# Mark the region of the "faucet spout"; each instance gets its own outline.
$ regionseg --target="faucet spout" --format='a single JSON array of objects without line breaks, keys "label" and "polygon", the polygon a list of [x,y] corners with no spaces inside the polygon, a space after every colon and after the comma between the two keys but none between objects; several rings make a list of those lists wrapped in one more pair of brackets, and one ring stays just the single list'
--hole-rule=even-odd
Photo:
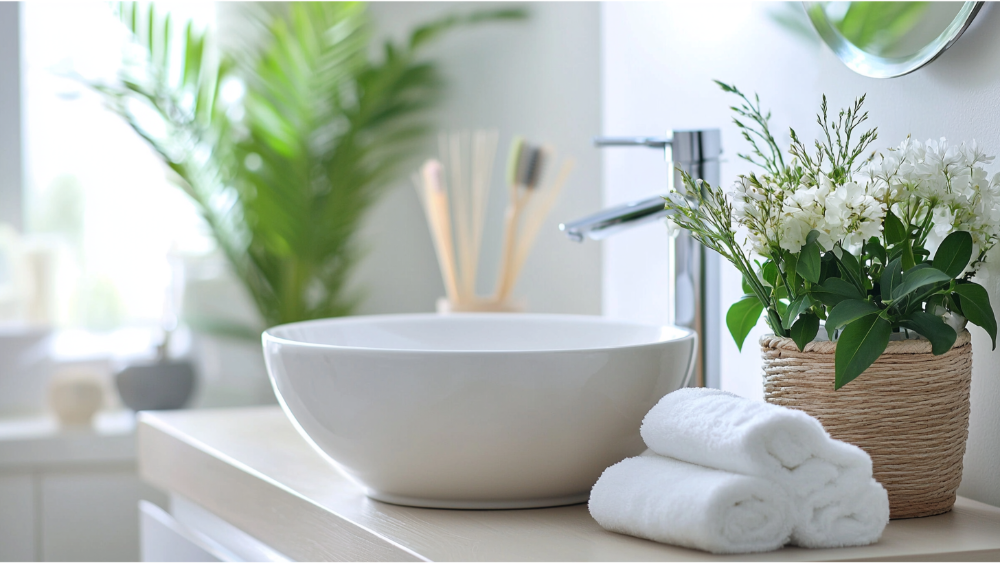
[{"label": "faucet spout", "polygon": [[[720,131],[715,129],[692,131],[675,131],[664,137],[596,137],[593,141],[596,147],[640,146],[663,150],[666,163],[673,172],[671,178],[675,185],[679,180],[680,169],[695,178],[700,178],[712,184],[717,184],[719,176],[719,156],[722,152]],[[663,196],[655,196],[645,199],[631,202],[604,210],[577,220],[561,224],[559,228],[572,240],[582,242],[587,238],[599,240],[633,227],[665,218],[671,213],[665,209]]]},{"label": "faucet spout", "polygon": [[660,195],[602,210],[589,216],[567,223],[560,224],[559,229],[567,234],[570,239],[581,243],[587,238],[594,240],[601,240],[618,232],[643,224],[665,218],[672,212],[665,209],[664,199]]},{"label": "faucet spout", "polygon": [[[719,280],[721,273],[718,256],[711,254],[688,233],[679,231],[668,243],[670,265],[664,286],[671,297],[667,306],[666,322],[694,329],[698,332],[697,369],[700,383],[713,388],[720,385],[719,369],[720,355],[719,347],[721,314]],[[718,128],[696,131],[675,131],[665,137],[601,137],[593,139],[597,147],[638,146],[663,150],[665,160],[670,172],[668,185],[664,190],[680,185],[682,172],[713,185],[719,185],[720,173],[721,136]],[[671,212],[666,210],[664,196],[654,196],[600,211],[587,217],[562,224],[560,228],[570,239],[581,242],[587,238],[599,240],[633,227],[666,218]]]}]

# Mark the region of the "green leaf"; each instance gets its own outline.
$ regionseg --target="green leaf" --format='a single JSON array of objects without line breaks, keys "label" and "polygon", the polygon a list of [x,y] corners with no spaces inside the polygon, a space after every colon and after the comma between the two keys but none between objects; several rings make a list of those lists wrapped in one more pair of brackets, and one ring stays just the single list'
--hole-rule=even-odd
[{"label": "green leaf", "polygon": [[904,271],[904,272],[912,268],[916,265],[916,260],[913,252],[912,241],[907,240],[902,244],[901,265]]},{"label": "green leaf", "polygon": [[[942,299],[941,304],[951,311],[957,313],[963,317],[968,318],[962,310],[958,295],[952,292],[948,297],[947,301]],[[930,306],[930,303],[927,304]]]},{"label": "green leaf", "polygon": [[783,285],[774,290],[773,295],[775,299],[788,299],[788,295],[787,288]]},{"label": "green leaf", "polygon": [[903,273],[901,283],[892,288],[891,293],[891,300],[896,301],[918,288],[926,285],[948,281],[952,279],[949,275],[933,267],[923,267],[917,266]]},{"label": "green leaf", "polygon": [[952,278],[957,278],[963,271],[968,264],[972,256],[973,242],[971,234],[965,231],[957,231],[948,235],[941,244],[936,252],[932,263],[933,267],[947,274]]},{"label": "green leaf", "polygon": [[800,296],[791,302],[783,314],[782,321],[783,328],[788,330],[799,315],[810,308],[812,304],[812,300],[808,293]]},{"label": "green leaf", "polygon": [[832,277],[824,281],[821,285],[812,287],[811,294],[829,307],[835,306],[842,301],[846,299],[854,299],[863,300],[865,296],[859,291],[855,285],[840,278]]},{"label": "green leaf", "polygon": [[[828,279],[840,277],[839,266],[832,252],[829,251],[825,253],[821,263],[821,272],[819,285],[825,283]],[[818,284],[813,284],[814,289]]]},{"label": "green leaf", "polygon": [[884,225],[884,233],[887,245],[892,246],[900,243],[907,239],[907,234],[906,229],[902,222],[890,211],[888,211],[885,218]]},{"label": "green leaf", "polygon": [[475,12],[462,16],[454,14],[422,26],[412,32],[409,43],[410,49],[415,49],[436,38],[444,32],[457,25],[484,22],[494,20],[525,20],[528,15],[524,9],[518,8],[504,8],[504,9]]},{"label": "green leaf", "polygon": [[892,330],[891,324],[878,313],[861,318],[847,325],[837,342],[835,354],[835,389],[839,389],[859,376],[878,359],[887,347]]},{"label": "green leaf", "polygon": [[864,250],[881,264],[885,265],[887,262],[887,257],[885,249],[877,237],[872,237],[864,244]]},{"label": "green leaf", "polygon": [[899,321],[900,326],[915,331],[929,340],[932,345],[932,351],[934,355],[942,355],[951,349],[957,338],[957,334],[953,328],[943,321],[941,317],[925,312],[914,312]]},{"label": "green leaf", "polygon": [[891,300],[892,290],[902,282],[902,275],[901,258],[896,258],[889,263],[883,271],[880,281],[880,291],[883,301],[887,301]]},{"label": "green leaf", "polygon": [[802,284],[800,275],[796,273],[798,256],[786,250],[783,254],[787,282],[798,294]]},{"label": "green leaf", "polygon": [[955,287],[955,292],[958,296],[959,305],[964,315],[970,322],[983,328],[990,335],[993,345],[993,349],[996,349],[997,328],[997,321],[991,305],[987,290],[977,283],[968,282],[959,284]]},{"label": "green leaf", "polygon": [[805,279],[812,283],[818,283],[820,279],[821,265],[821,256],[819,244],[814,239],[804,245],[800,252],[795,271],[797,273]]},{"label": "green leaf", "polygon": [[879,312],[879,309],[873,304],[865,300],[851,299],[847,299],[834,306],[830,311],[825,325],[830,334],[844,325],[871,314]]},{"label": "green leaf", "polygon": [[841,249],[841,253],[838,257],[838,261],[842,275],[842,278],[854,285],[860,293],[864,293],[865,289],[864,277],[863,276],[861,266],[856,257],[848,251]]},{"label": "green leaf", "polygon": [[763,279],[765,283],[771,287],[778,287],[779,270],[772,260],[766,260],[760,269],[761,278]]},{"label": "green leaf", "polygon": [[819,327],[819,318],[810,311],[799,316],[798,320],[793,324],[790,330],[791,337],[801,351],[804,349],[805,345],[812,341],[816,337]]},{"label": "green leaf", "polygon": [[755,296],[746,296],[730,307],[726,316],[726,323],[739,349],[742,350],[742,346],[747,336],[759,320],[764,308],[759,299]]},{"label": "green leaf", "polygon": [[748,280],[746,275],[741,277],[742,289],[745,294],[754,294],[753,288],[750,284]]}]

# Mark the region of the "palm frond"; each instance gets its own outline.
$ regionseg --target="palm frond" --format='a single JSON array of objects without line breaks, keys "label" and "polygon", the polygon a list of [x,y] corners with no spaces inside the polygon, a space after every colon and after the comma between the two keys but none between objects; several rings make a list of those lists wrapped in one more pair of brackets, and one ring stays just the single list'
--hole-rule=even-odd
[{"label": "palm frond", "polygon": [[[444,83],[436,64],[419,59],[419,50],[443,32],[460,25],[525,18],[523,10],[495,10],[448,16],[417,28],[405,43],[385,42],[383,59],[374,62],[369,56],[372,28],[363,3],[296,2],[273,8],[252,9],[251,25],[258,44],[221,50],[206,33],[186,25],[180,46],[172,45],[172,18],[152,5],[143,13],[134,3],[119,6],[119,16],[147,56],[126,68],[119,85],[92,85],[159,155],[174,174],[176,182],[195,201],[237,276],[252,296],[264,322],[268,325],[351,313],[360,296],[347,291],[349,277],[362,253],[355,236],[366,212],[407,161],[430,128],[427,111],[440,99]],[[230,80],[241,81],[245,93],[237,108],[230,108],[219,94]],[[153,127],[144,121],[144,115],[157,116]]]}]

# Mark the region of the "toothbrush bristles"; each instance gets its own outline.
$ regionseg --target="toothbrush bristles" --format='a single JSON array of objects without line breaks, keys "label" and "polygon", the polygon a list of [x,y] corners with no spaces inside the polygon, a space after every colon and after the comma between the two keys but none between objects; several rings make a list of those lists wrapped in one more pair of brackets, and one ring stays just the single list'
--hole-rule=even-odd
[{"label": "toothbrush bristles", "polygon": [[531,151],[527,160],[526,169],[521,183],[528,189],[535,189],[539,182],[544,162],[543,150],[539,147],[531,147]]}]

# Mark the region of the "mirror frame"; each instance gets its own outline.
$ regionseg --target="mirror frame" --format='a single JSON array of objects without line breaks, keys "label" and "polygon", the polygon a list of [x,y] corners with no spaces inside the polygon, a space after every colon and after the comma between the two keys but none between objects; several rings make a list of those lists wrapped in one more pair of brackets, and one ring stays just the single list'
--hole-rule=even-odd
[{"label": "mirror frame", "polygon": [[906,75],[930,63],[955,43],[968,28],[985,3],[981,1],[965,2],[958,14],[937,38],[914,54],[906,57],[883,57],[867,53],[845,39],[826,16],[823,7],[824,2],[802,2],[808,16],[819,35],[848,68],[859,74],[873,78],[891,78]]}]

